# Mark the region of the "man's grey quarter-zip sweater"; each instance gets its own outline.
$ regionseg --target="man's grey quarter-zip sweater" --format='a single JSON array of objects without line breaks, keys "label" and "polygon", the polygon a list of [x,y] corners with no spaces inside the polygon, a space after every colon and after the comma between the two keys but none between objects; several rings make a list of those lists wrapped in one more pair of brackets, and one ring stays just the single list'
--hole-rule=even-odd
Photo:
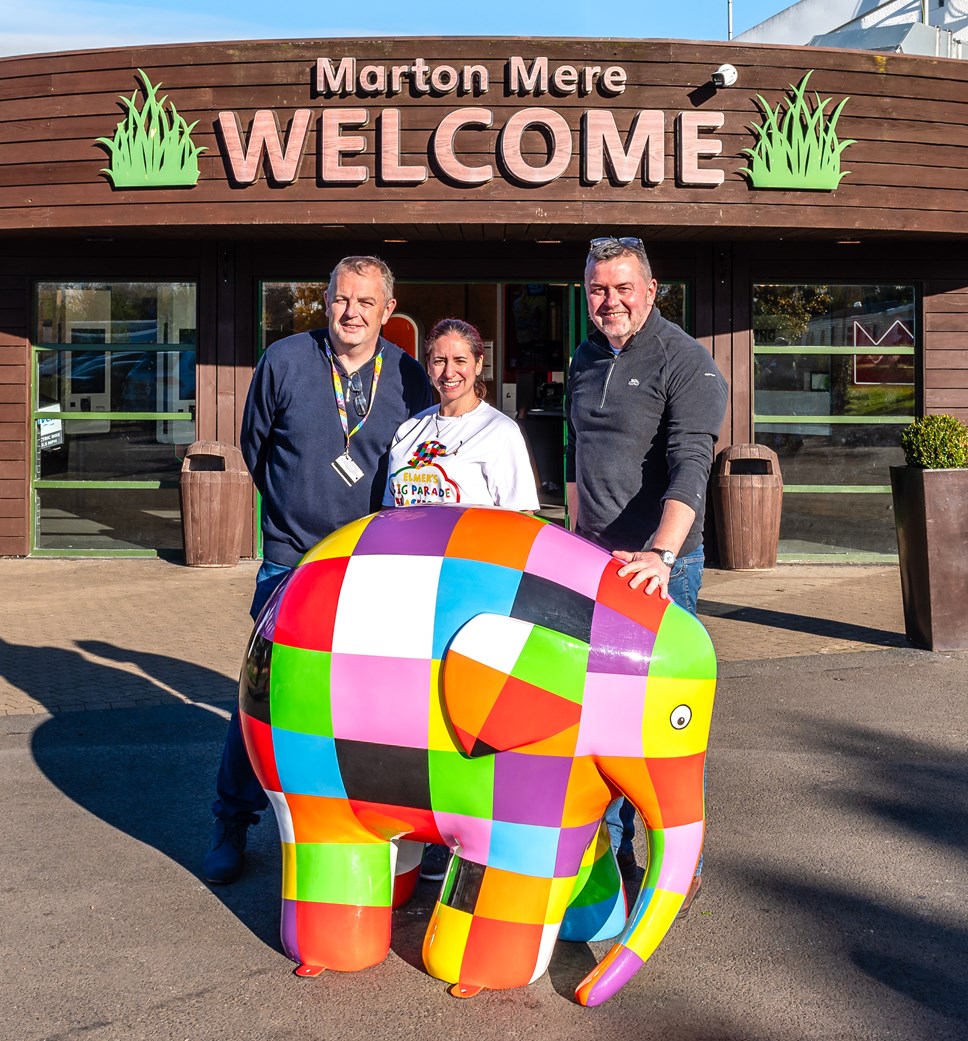
[{"label": "man's grey quarter-zip sweater", "polygon": [[707,482],[727,403],[728,387],[707,349],[653,308],[642,328],[617,355],[604,336],[596,330],[578,348],[571,364],[567,390],[568,442],[566,456],[566,480],[577,484],[581,530],[609,549],[640,550],[648,546],[660,520],[665,500],[679,500],[696,511],[696,519],[679,552],[683,556],[701,544]]}]

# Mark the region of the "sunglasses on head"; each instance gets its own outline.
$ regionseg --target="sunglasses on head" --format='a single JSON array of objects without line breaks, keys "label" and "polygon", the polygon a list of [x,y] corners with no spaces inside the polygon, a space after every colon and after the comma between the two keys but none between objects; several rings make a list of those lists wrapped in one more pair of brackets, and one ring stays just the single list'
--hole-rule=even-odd
[{"label": "sunglasses on head", "polygon": [[363,391],[360,373],[356,372],[349,376],[349,387],[353,394],[353,403],[358,416],[363,418],[367,413],[367,401]]},{"label": "sunglasses on head", "polygon": [[590,240],[590,248],[596,248],[608,244],[617,242],[621,245],[644,252],[645,248],[642,239],[637,237],[627,237],[605,236],[603,237],[597,237]]}]

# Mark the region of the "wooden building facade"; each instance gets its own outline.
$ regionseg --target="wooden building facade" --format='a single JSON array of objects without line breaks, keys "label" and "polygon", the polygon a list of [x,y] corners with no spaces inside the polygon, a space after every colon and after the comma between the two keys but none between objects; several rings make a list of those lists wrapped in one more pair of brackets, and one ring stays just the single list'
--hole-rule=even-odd
[{"label": "wooden building facade", "polygon": [[[289,331],[323,325],[321,290],[336,260],[351,253],[377,253],[395,270],[402,321],[393,335],[415,336],[448,313],[475,321],[492,347],[488,358],[491,398],[519,417],[529,439],[549,516],[561,503],[562,385],[569,357],[587,326],[580,281],[588,239],[606,234],[643,238],[662,288],[661,309],[708,346],[732,389],[720,445],[757,440],[779,451],[786,491],[780,553],[787,559],[874,559],[894,552],[887,465],[900,460],[899,429],[918,413],[944,411],[968,419],[968,63],[949,60],[833,50],[662,41],[409,39],[381,42],[351,39],[141,47],[0,59],[0,555],[174,552],[179,544],[178,475],[185,446],[198,438],[236,443],[245,393],[260,350]],[[717,89],[710,77],[725,61],[737,68],[737,83]],[[247,546],[257,554],[254,499]]]}]

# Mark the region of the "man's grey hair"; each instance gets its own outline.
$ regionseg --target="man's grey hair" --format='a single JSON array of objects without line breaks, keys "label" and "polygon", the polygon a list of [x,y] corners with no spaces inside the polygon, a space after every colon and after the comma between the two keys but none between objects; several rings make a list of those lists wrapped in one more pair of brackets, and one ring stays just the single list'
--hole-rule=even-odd
[{"label": "man's grey hair", "polygon": [[377,270],[381,278],[386,304],[394,298],[394,277],[388,265],[378,257],[373,255],[348,256],[339,261],[330,274],[328,286],[333,286],[340,274],[347,271],[360,275],[366,275],[373,269]]},{"label": "man's grey hair", "polygon": [[636,239],[634,243],[614,236],[592,240],[586,260],[585,269],[587,275],[588,268],[596,263],[624,257],[633,257],[638,260],[646,281],[650,281],[653,277],[651,266],[648,256],[640,240]]}]

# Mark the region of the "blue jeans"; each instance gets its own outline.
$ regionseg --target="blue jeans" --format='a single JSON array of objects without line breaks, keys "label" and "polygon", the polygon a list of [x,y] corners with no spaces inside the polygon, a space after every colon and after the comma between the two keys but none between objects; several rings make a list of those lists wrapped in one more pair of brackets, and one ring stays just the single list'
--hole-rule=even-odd
[{"label": "blue jeans", "polygon": [[[701,543],[696,549],[677,559],[673,565],[668,585],[668,592],[673,601],[693,615],[697,614],[698,595],[701,587],[704,568],[704,549]],[[619,854],[632,854],[633,848],[635,811],[631,803],[620,797],[610,804],[604,817],[605,822],[608,827],[613,848]],[[697,873],[701,872],[702,861],[701,856]]]},{"label": "blue jeans", "polygon": [[694,550],[684,556],[677,558],[672,569],[668,585],[669,595],[677,604],[696,617],[698,597],[702,583],[704,568],[704,549],[701,543]]},{"label": "blue jeans", "polygon": [[[240,821],[251,824],[258,822],[258,814],[268,807],[268,799],[252,768],[244,743],[236,704],[229,723],[216,783],[217,797],[212,806],[213,816],[226,821]],[[254,621],[273,592],[292,568],[264,560],[258,573],[250,613]]]},{"label": "blue jeans", "polygon": [[282,581],[290,572],[293,568],[264,559],[256,577],[256,585],[250,610],[251,617],[255,621],[271,595]]}]

